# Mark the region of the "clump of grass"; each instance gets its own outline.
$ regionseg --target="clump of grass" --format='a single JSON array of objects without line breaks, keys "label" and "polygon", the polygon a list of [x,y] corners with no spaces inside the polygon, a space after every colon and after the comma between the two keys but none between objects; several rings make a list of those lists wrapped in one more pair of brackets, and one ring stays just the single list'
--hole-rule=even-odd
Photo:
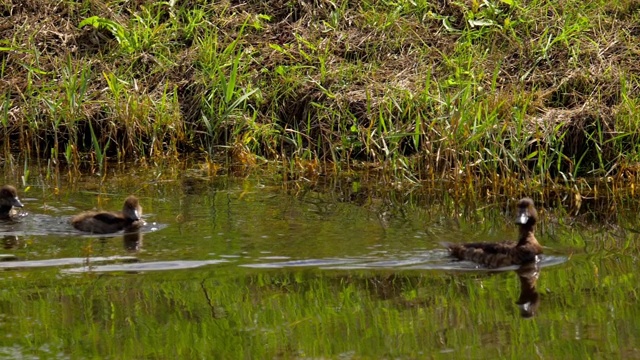
[{"label": "clump of grass", "polygon": [[[462,184],[485,178],[493,191],[520,183],[537,186],[564,185],[575,188],[578,180],[608,177],[624,180],[638,173],[638,78],[634,69],[638,44],[630,35],[638,18],[633,6],[623,3],[604,6],[574,1],[558,4],[503,1],[437,3],[400,0],[395,2],[246,2],[241,5],[189,3],[124,3],[108,7],[95,3],[28,2],[18,11],[10,12],[12,25],[3,35],[1,69],[5,86],[1,109],[3,152],[8,155],[21,148],[25,157],[43,157],[74,164],[90,158],[118,159],[177,157],[187,154],[246,165],[257,164],[259,159],[280,160],[289,176],[298,176],[307,163],[332,169],[354,168],[364,163],[389,170],[394,177],[411,181],[448,179]],[[102,155],[95,152],[111,144]]]}]

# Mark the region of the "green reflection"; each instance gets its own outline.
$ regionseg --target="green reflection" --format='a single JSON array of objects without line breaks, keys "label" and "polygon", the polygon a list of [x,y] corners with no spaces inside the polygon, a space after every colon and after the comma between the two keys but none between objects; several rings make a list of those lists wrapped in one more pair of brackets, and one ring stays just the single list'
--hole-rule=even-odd
[{"label": "green reflection", "polygon": [[[16,224],[0,224],[0,232],[5,232],[5,258],[19,265],[21,261],[74,260],[67,263],[39,267],[13,266],[0,275],[0,357],[89,358],[456,358],[543,358],[634,357],[640,332],[637,280],[638,235],[628,214],[620,214],[615,226],[586,222],[575,224],[562,209],[544,205],[537,237],[545,248],[545,256],[569,257],[568,261],[535,270],[537,274],[509,271],[501,272],[449,271],[419,268],[420,264],[454,265],[437,243],[441,241],[493,241],[514,238],[517,233],[503,204],[453,203],[418,194],[376,196],[359,192],[364,188],[342,187],[288,191],[256,179],[233,180],[229,178],[157,181],[142,174],[135,183],[117,178],[91,192],[89,185],[71,184],[59,195],[34,187],[22,198],[30,214]],[[129,192],[140,197],[147,223],[163,225],[138,233],[101,238],[67,232],[69,216],[92,206],[119,204]],[[102,273],[99,266],[124,264],[176,264],[168,270],[117,267]],[[337,269],[314,262],[327,260],[370,264],[368,269]],[[258,265],[298,262],[302,265],[273,269]],[[186,261],[203,262],[201,267],[180,269]],[[529,315],[518,306],[529,302]],[[88,271],[70,272],[83,266]]]}]

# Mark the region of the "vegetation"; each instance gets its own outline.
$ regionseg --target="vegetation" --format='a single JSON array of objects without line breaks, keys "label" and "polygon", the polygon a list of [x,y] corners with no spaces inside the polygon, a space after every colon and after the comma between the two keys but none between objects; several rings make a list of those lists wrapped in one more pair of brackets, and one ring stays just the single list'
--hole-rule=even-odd
[{"label": "vegetation", "polygon": [[[7,183],[19,184],[28,201],[29,221],[5,227],[4,250],[20,260],[81,259],[134,253],[143,263],[227,258],[229,262],[196,269],[151,272],[70,273],[58,268],[13,268],[2,273],[0,357],[228,358],[424,358],[532,358],[638,357],[638,344],[636,183],[640,166],[640,77],[638,69],[640,5],[634,0],[594,1],[440,0],[106,1],[88,0],[2,0],[0,6],[0,157]],[[485,274],[403,269],[333,270],[311,268],[259,269],[238,266],[276,258],[402,260],[437,254],[440,239],[500,240],[511,229],[504,211],[515,194],[533,196],[541,209],[540,236],[548,254],[570,258],[566,263],[542,269],[538,285],[541,306],[533,319],[522,320],[515,305],[520,286],[514,273]],[[171,226],[147,234],[133,249],[119,239],[75,238],[61,218],[91,206],[117,208],[125,193],[141,194],[150,220]],[[230,188],[212,186],[229,178],[208,176],[222,164],[265,164],[279,175],[314,180],[296,183],[267,181]],[[119,162],[119,178],[63,177],[56,163],[76,169],[87,163],[102,174],[111,162]],[[200,168],[169,161],[151,169],[130,168],[127,162],[193,157],[209,160]],[[317,175],[356,168],[367,170],[335,179]],[[426,180],[435,186],[416,189],[408,185]],[[44,159],[48,164],[33,170],[32,158]],[[290,196],[273,195],[285,185]]]},{"label": "vegetation", "polygon": [[0,29],[0,136],[6,160],[19,153],[76,165],[86,160],[103,161],[196,155],[250,165],[261,159],[278,160],[292,174],[314,175],[333,168],[343,169],[362,164],[389,170],[396,179],[425,180],[442,178],[469,182],[480,177],[487,183],[503,186],[563,184],[584,195],[583,182],[602,177],[635,182],[640,158],[640,82],[637,69],[639,5],[636,1],[525,1],[503,0],[439,1],[408,0],[362,1],[293,0],[259,1],[95,1],[7,0],[0,7],[4,21]]}]

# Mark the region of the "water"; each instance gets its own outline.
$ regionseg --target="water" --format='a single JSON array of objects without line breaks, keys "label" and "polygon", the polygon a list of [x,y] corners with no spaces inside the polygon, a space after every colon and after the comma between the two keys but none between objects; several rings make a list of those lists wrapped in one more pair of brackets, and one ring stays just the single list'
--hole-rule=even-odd
[{"label": "water", "polygon": [[[511,217],[495,204],[456,207],[410,194],[376,197],[352,187],[290,188],[259,178],[204,177],[198,174],[164,176],[148,171],[110,175],[103,181],[89,177],[49,184],[45,181],[18,189],[26,208],[17,221],[0,223],[0,236],[3,240],[0,287],[0,357],[228,358],[369,357],[431,358],[562,357],[640,357],[636,344],[640,328],[636,291],[637,233],[614,227],[563,225],[564,214],[547,208],[537,232],[545,251],[535,268],[486,270],[468,262],[452,261],[439,242],[498,241],[516,237]],[[130,192],[140,197],[146,224],[139,233],[98,236],[79,233],[67,222],[72,215],[96,206],[117,211]]]}]

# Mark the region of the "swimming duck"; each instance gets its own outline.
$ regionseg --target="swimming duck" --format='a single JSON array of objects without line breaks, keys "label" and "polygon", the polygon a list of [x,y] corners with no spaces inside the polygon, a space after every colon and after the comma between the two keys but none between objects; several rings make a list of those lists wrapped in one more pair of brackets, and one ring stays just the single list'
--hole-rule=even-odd
[{"label": "swimming duck", "polygon": [[77,229],[82,231],[99,234],[113,233],[121,230],[130,231],[136,230],[144,223],[141,219],[142,209],[137,198],[132,195],[125,200],[123,208],[121,212],[93,211],[87,211],[75,216],[71,220],[72,225]]},{"label": "swimming duck", "polygon": [[23,206],[18,197],[16,188],[10,185],[5,185],[0,188],[0,219],[11,219],[12,213],[12,207],[18,207],[22,208]]},{"label": "swimming duck", "polygon": [[519,227],[518,243],[510,241],[497,243],[491,243],[483,242],[462,244],[448,243],[443,243],[450,251],[451,255],[461,260],[466,260],[475,262],[484,265],[489,268],[494,268],[512,265],[519,265],[534,261],[536,260],[536,255],[542,254],[542,248],[534,236],[534,228],[538,218],[534,203],[530,198],[523,198],[517,202],[517,212],[516,223]]}]

